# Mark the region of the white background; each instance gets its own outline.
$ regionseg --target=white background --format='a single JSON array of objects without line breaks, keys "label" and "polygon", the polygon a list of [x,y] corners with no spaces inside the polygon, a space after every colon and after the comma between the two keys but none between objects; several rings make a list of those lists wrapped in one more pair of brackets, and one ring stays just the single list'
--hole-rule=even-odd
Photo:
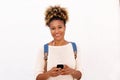
[{"label": "white background", "polygon": [[80,44],[81,50],[81,59],[83,75],[82,80],[120,80],[120,54],[119,56],[120,50],[120,26],[118,25],[119,19],[119,4],[118,0],[65,0],[1,0],[0,3],[0,80],[35,80],[34,77],[35,67],[37,54],[39,51],[40,46],[44,45],[43,44],[52,40],[48,27],[45,26],[44,17],[44,12],[47,7],[51,5],[57,5],[57,4],[67,8],[69,12],[69,21],[67,24],[67,29],[65,38],[69,41],[74,41]]}]

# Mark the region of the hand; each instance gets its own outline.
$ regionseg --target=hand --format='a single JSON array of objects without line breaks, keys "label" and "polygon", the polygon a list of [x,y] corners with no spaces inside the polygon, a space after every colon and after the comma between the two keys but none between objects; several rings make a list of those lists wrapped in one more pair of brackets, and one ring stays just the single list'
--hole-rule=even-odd
[{"label": "hand", "polygon": [[54,67],[46,73],[49,74],[47,75],[54,77],[58,76],[59,74],[60,76],[60,72],[61,68],[58,68]]},{"label": "hand", "polygon": [[66,65],[65,64],[63,70],[62,68],[60,74],[63,75],[67,75],[72,74],[75,70]]}]

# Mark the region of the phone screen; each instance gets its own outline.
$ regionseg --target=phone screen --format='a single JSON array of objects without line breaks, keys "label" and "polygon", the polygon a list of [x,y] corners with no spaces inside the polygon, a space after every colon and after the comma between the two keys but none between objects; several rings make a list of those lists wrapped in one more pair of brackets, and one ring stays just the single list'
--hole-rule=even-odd
[{"label": "phone screen", "polygon": [[59,68],[63,69],[64,67],[64,65],[63,64],[59,64],[58,63],[57,68]]}]

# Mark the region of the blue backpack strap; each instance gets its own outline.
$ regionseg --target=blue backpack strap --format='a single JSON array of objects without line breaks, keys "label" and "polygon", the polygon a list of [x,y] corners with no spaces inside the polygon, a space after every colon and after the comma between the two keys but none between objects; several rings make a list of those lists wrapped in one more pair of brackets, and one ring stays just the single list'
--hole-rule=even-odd
[{"label": "blue backpack strap", "polygon": [[48,43],[44,45],[44,59],[47,60],[48,58]]},{"label": "blue backpack strap", "polygon": [[75,59],[77,58],[77,47],[75,42],[71,42],[73,48]]}]

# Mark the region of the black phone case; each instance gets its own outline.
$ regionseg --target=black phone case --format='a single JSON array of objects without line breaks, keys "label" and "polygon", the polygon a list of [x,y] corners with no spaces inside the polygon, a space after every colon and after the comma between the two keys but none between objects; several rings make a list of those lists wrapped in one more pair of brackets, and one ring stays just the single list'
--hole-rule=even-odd
[{"label": "black phone case", "polygon": [[64,67],[64,65],[63,64],[59,64],[58,63],[57,68],[59,68],[63,69]]}]

